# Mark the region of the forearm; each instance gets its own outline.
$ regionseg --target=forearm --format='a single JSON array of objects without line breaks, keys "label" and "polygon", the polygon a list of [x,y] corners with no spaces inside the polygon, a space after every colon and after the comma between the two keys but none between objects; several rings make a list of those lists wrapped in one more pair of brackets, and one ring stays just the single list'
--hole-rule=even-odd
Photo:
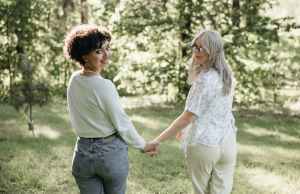
[{"label": "forearm", "polygon": [[138,131],[132,130],[128,130],[126,131],[123,130],[119,131],[120,136],[123,138],[126,143],[137,149],[143,150],[146,144],[145,140],[136,132]]},{"label": "forearm", "polygon": [[111,89],[110,87],[107,92],[102,93],[101,92],[102,96],[101,100],[105,110],[113,126],[118,132],[119,134],[127,144],[132,146],[135,148],[143,150],[145,146],[145,142],[144,138],[139,135],[128,116],[122,107],[119,98],[117,91],[114,85],[110,84]]},{"label": "forearm", "polygon": [[174,136],[175,136],[175,134],[187,126],[192,122],[193,118],[193,117],[192,113],[184,112],[177,118],[177,119],[173,121],[171,125],[166,129],[157,137],[154,140],[158,142],[161,142],[166,140]]},{"label": "forearm", "polygon": [[125,140],[126,143],[134,147],[135,148],[143,150],[145,146],[145,141],[143,137],[141,137],[133,125],[129,118],[124,111],[117,116],[115,118],[114,116],[112,120],[121,137]]}]

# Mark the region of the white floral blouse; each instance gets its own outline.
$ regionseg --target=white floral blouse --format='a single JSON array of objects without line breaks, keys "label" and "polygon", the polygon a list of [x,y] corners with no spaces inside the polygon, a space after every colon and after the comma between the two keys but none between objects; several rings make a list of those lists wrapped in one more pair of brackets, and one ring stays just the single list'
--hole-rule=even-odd
[{"label": "white floral blouse", "polygon": [[237,131],[237,129],[235,126],[235,121],[232,112],[233,92],[233,88],[229,95],[223,95],[223,84],[222,79],[217,71],[211,68],[208,72],[201,72],[193,83],[191,87],[186,101],[185,110],[193,113],[196,117],[192,123],[185,130],[183,138],[183,147],[185,151],[188,144],[203,144],[209,146],[218,146],[223,140],[226,136]]}]

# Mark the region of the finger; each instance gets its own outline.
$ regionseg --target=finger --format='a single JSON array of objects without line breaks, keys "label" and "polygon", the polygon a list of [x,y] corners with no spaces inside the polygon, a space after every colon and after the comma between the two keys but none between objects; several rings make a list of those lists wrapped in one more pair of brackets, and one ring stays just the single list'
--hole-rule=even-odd
[{"label": "finger", "polygon": [[158,152],[154,151],[150,151],[152,152],[146,152],[146,154],[152,157],[158,154]]},{"label": "finger", "polygon": [[176,139],[179,140],[181,140],[182,136],[182,132],[178,132],[176,135]]},{"label": "finger", "polygon": [[149,153],[153,153],[158,151],[155,149],[150,149],[152,150],[148,150],[146,151],[147,155]]},{"label": "finger", "polygon": [[146,152],[147,152],[155,150],[155,147],[151,146],[153,147],[147,147],[143,150]]}]

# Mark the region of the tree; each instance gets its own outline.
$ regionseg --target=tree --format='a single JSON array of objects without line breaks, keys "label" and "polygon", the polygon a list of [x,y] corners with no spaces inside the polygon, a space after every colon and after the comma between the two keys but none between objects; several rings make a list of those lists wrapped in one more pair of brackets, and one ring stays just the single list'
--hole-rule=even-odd
[{"label": "tree", "polygon": [[22,2],[18,0],[19,1],[2,1],[0,2],[3,8],[1,11],[2,24],[1,28],[5,35],[0,38],[4,40],[3,47],[7,49],[4,57],[0,59],[4,62],[1,68],[5,73],[9,75],[9,86],[8,88],[9,94],[6,99],[10,103],[19,111],[23,107],[27,119],[29,130],[33,131],[32,106],[35,104],[44,105],[48,100],[48,89],[47,84],[42,82],[34,72],[37,65],[33,66],[32,63],[38,64],[39,56],[34,54],[36,51],[36,45],[33,44],[33,40],[37,39],[38,35],[36,31],[44,30],[36,21],[44,16],[40,12],[47,1],[36,2],[28,0]]},{"label": "tree", "polygon": [[[93,23],[104,26],[111,30],[113,35],[111,63],[102,75],[114,80],[122,95],[165,94],[171,102],[185,99],[189,86],[186,82],[187,76],[187,68],[191,54],[190,43],[194,35],[201,29],[206,28],[218,30],[224,38],[227,59],[233,68],[237,79],[236,102],[242,105],[249,106],[262,103],[267,104],[282,101],[277,93],[285,86],[293,83],[298,78],[296,73],[297,69],[294,60],[298,58],[296,53],[287,55],[280,54],[273,50],[282,44],[292,45],[290,40],[281,38],[279,34],[297,27],[290,18],[275,19],[261,14],[275,3],[271,0],[225,0],[221,1],[215,0],[206,1],[202,0],[163,0],[159,1],[145,0],[105,0],[101,1],[93,0],[64,0],[60,1],[32,0],[0,0],[0,65],[0,101],[5,102],[18,102],[20,106],[27,101],[31,90],[34,96],[45,96],[43,102],[48,99],[47,95],[35,95],[35,88],[42,88],[37,83],[46,85],[50,96],[60,95],[64,97],[68,81],[72,71],[77,68],[76,64],[65,60],[62,51],[64,35],[72,26],[82,23]],[[30,71],[21,67],[30,67]],[[18,96],[19,100],[12,100]]]},{"label": "tree", "polygon": [[[186,94],[188,87],[185,81],[187,76],[183,65],[188,63],[188,59],[191,53],[188,49],[189,43],[196,32],[204,28],[214,29],[220,32],[225,40],[225,49],[227,58],[234,70],[238,82],[236,102],[248,106],[254,104],[265,102],[264,96],[266,91],[273,90],[266,82],[275,84],[276,81],[280,82],[283,78],[273,73],[276,78],[282,78],[274,81],[274,79],[266,81],[266,75],[272,73],[272,69],[268,68],[264,64],[275,64],[279,59],[270,51],[280,41],[279,32],[292,30],[296,26],[290,18],[272,19],[271,17],[261,14],[275,3],[269,0],[248,0],[244,1],[234,0],[228,0],[220,1],[216,0],[206,1],[194,1],[190,0],[184,1],[179,0],[173,1],[168,0],[160,1],[147,1],[136,0],[132,1],[126,1],[126,5],[121,12],[121,18],[117,26],[116,32],[131,38],[131,44],[135,43],[137,50],[153,53],[149,63],[157,68],[145,68],[149,64],[142,60],[128,65],[131,72],[142,72],[143,79],[137,80],[133,73],[123,72],[118,76],[119,80],[126,80],[119,86],[131,89],[128,80],[135,79],[135,85],[142,83],[143,86],[148,86],[155,82],[159,83],[158,87],[147,89],[147,87],[142,92],[154,91],[160,93],[167,92],[168,83],[172,83],[177,89],[178,97],[184,98],[180,94]],[[133,66],[139,67],[136,71]],[[164,67],[157,64],[165,64]],[[156,43],[154,46],[152,42]]]}]

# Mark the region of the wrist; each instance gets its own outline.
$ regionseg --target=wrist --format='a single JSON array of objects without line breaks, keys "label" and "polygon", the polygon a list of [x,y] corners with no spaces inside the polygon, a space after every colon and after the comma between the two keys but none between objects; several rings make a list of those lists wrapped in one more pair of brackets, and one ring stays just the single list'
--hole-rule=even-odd
[{"label": "wrist", "polygon": [[140,145],[136,147],[139,151],[143,152],[147,144],[145,140],[143,139],[142,139],[139,144]]},{"label": "wrist", "polygon": [[151,141],[157,144],[159,144],[163,141],[159,138],[155,138],[155,139]]}]

